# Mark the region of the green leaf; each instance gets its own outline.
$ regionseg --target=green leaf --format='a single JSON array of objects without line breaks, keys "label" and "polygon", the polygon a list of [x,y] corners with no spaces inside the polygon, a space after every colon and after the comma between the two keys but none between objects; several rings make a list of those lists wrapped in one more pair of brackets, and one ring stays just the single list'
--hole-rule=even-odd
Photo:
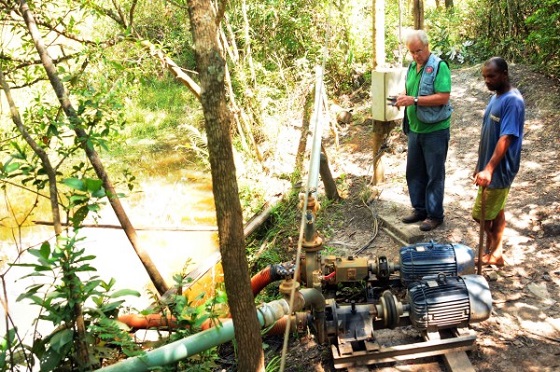
[{"label": "green leaf", "polygon": [[93,193],[97,192],[98,191],[102,188],[102,181],[98,179],[85,178],[84,183],[85,181],[85,186],[88,192]]},{"label": "green leaf", "polygon": [[76,263],[86,261],[94,260],[97,257],[94,255],[89,255],[87,256],[83,256],[78,259],[75,261]]},{"label": "green leaf", "polygon": [[53,136],[57,136],[59,134],[58,129],[56,125],[50,124],[48,127],[47,131],[47,135]]},{"label": "green leaf", "polygon": [[89,199],[90,198],[86,195],[72,195],[70,198],[70,202],[74,205],[78,205],[83,204],[83,203],[88,201]]},{"label": "green leaf", "polygon": [[59,367],[61,362],[64,356],[49,347],[43,355],[40,360],[40,366],[41,364],[40,372],[44,372],[53,371],[58,367]]},{"label": "green leaf", "polygon": [[43,287],[43,284],[35,284],[37,285],[32,285],[27,287],[26,290],[26,294],[28,295],[32,295],[34,294]]},{"label": "green leaf", "polygon": [[124,302],[124,300],[121,300],[117,301],[103,305],[100,309],[103,313],[106,313],[116,309],[120,307]]},{"label": "green leaf", "polygon": [[87,216],[89,212],[89,209],[87,205],[80,207],[74,214],[71,220],[74,228],[79,228],[81,224]]},{"label": "green leaf", "polygon": [[[91,212],[97,212],[101,209],[99,204],[97,203],[92,203],[94,204],[89,204],[88,207]],[[105,196],[104,192],[104,188],[103,191],[104,196]],[[95,196],[94,194],[93,196]]]},{"label": "green leaf", "polygon": [[46,242],[43,242],[39,250],[40,256],[44,258],[44,259],[48,259],[50,255],[51,251],[50,247],[50,243],[48,241],[44,241]]},{"label": "green leaf", "polygon": [[118,291],[117,291],[110,295],[109,297],[111,298],[115,298],[125,296],[132,296],[139,297],[142,295],[137,291],[129,289],[123,289]]},{"label": "green leaf", "polygon": [[32,294],[28,294],[27,292],[19,295],[16,300],[18,302],[24,299],[28,299],[32,301],[32,303],[38,304],[41,305],[43,301],[41,297],[36,296]]},{"label": "green leaf", "polygon": [[15,171],[19,169],[21,164],[19,163],[11,163],[11,162],[7,164],[4,164],[3,171],[8,174]]},{"label": "green leaf", "polygon": [[73,189],[75,189],[81,191],[86,191],[86,187],[84,182],[82,180],[75,178],[69,178],[62,180],[62,183],[67,186]]},{"label": "green leaf", "polygon": [[96,198],[102,198],[106,196],[105,190],[103,187],[99,189],[92,193],[92,196]]}]

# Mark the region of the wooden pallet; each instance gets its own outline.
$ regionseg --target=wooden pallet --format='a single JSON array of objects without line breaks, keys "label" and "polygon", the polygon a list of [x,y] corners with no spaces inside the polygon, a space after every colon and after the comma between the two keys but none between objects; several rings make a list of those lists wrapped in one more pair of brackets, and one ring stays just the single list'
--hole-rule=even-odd
[{"label": "wooden pallet", "polygon": [[442,356],[447,367],[452,372],[469,372],[474,370],[466,352],[475,348],[476,333],[469,329],[451,329],[444,332],[423,332],[424,341],[403,345],[385,347],[381,346],[374,341],[366,341],[365,346],[359,350],[353,350],[346,345],[331,345],[335,369],[346,369],[356,371],[365,366],[373,364],[386,363],[436,356]]}]

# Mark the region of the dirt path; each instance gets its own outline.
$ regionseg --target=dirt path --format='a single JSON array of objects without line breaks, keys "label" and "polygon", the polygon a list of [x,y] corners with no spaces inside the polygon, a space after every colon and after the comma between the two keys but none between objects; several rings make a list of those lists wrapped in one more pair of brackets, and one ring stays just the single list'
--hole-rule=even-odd
[{"label": "dirt path", "polygon": [[[506,209],[507,226],[505,231],[504,246],[507,265],[503,268],[485,268],[483,273],[489,282],[493,298],[493,312],[489,319],[473,327],[477,333],[476,350],[468,354],[477,371],[560,371],[560,169],[559,162],[560,142],[560,84],[521,66],[509,66],[513,84],[522,92],[526,102],[526,121],[521,170],[514,183]],[[469,217],[476,191],[470,177],[476,163],[476,154],[483,111],[490,95],[480,77],[480,66],[453,70],[452,102],[454,107],[450,148],[447,164],[445,204],[445,223],[437,229],[425,235],[425,241],[433,240],[439,243],[462,243],[478,249],[479,232],[478,225]],[[373,235],[373,219],[371,209],[365,204],[372,191],[368,184],[372,173],[371,128],[367,123],[369,97],[363,95],[354,105],[355,120],[340,134],[341,145],[337,150],[332,143],[327,148],[333,173],[343,187],[347,198],[342,202],[328,207],[319,217],[329,221],[325,229],[325,247],[336,253],[352,252],[367,243]],[[386,180],[373,191],[380,194],[379,201],[373,203],[379,213],[390,213],[400,217],[409,213],[410,207],[404,175],[406,148],[405,138],[399,130],[394,130],[388,139],[384,162]],[[363,254],[395,257],[399,244],[382,231]],[[327,351],[314,350],[315,370],[331,370]],[[305,352],[295,350],[293,355],[296,360],[299,351],[305,360]]]}]

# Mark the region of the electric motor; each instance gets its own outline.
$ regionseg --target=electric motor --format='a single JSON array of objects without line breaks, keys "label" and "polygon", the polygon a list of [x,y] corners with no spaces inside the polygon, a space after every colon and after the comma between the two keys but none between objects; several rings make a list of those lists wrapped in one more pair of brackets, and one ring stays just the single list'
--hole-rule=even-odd
[{"label": "electric motor", "polygon": [[461,277],[440,275],[426,277],[419,281],[413,283],[408,287],[407,300],[409,307],[410,318],[412,325],[421,330],[435,331],[441,329],[456,327],[465,327],[470,324],[488,319],[492,309],[492,298],[488,284],[484,277],[479,275],[466,275]]},{"label": "electric motor", "polygon": [[436,275],[442,273],[448,276],[459,276],[475,273],[474,256],[474,251],[469,247],[462,244],[436,244],[432,242],[428,243],[420,243],[413,245],[400,248],[400,270],[401,282],[406,286],[410,283],[421,279],[426,276]]}]

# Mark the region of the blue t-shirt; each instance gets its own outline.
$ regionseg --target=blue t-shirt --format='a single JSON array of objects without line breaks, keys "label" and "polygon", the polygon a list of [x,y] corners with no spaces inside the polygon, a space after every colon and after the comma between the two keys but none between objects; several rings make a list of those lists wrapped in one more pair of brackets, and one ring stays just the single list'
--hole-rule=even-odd
[{"label": "blue t-shirt", "polygon": [[523,97],[517,89],[511,89],[511,90],[499,96],[494,94],[491,98],[489,102],[484,115],[479,152],[478,171],[482,171],[491,159],[498,141],[501,136],[506,135],[512,136],[512,140],[507,150],[506,154],[494,171],[489,188],[493,189],[510,187],[519,169],[520,163],[523,132],[525,116],[525,107]]}]

